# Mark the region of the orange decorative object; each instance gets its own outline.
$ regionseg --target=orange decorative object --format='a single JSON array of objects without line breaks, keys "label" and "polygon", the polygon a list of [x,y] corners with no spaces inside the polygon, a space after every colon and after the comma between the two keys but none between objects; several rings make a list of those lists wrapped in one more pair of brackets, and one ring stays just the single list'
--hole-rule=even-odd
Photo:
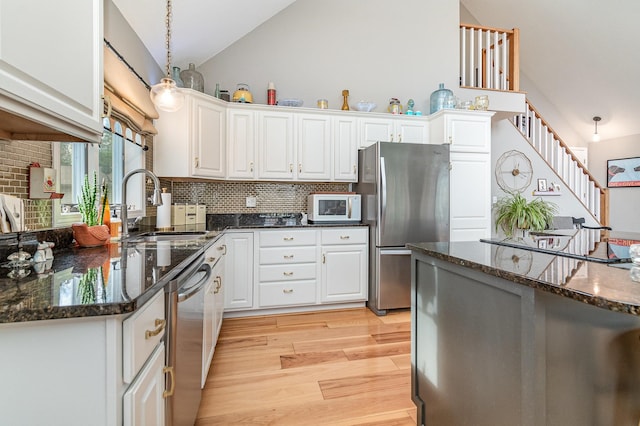
[{"label": "orange decorative object", "polygon": [[89,227],[84,223],[72,224],[72,227],[74,238],[80,247],[95,247],[104,245],[110,241],[111,236],[108,227],[104,225],[97,225]]}]

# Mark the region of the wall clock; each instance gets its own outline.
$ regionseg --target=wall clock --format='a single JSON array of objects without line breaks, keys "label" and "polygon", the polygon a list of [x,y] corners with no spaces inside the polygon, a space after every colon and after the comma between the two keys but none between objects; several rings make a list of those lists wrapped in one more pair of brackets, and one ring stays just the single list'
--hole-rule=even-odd
[{"label": "wall clock", "polygon": [[495,173],[496,180],[499,186],[507,193],[521,193],[531,184],[533,171],[531,161],[521,152],[516,150],[512,150],[504,153],[496,162]]}]

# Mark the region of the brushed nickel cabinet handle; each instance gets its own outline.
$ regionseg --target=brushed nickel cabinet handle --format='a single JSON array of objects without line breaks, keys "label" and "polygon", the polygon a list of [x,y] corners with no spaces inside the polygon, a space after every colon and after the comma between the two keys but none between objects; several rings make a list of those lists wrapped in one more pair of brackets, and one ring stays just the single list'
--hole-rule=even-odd
[{"label": "brushed nickel cabinet handle", "polygon": [[301,172],[302,174],[302,165],[303,164],[299,163],[299,170],[298,168],[300,174]]},{"label": "brushed nickel cabinet handle", "polygon": [[294,239],[294,237],[284,237],[284,239],[283,237],[284,241],[293,241]]},{"label": "brushed nickel cabinet handle", "polygon": [[283,289],[283,293],[288,294],[293,293],[294,290],[292,289]]},{"label": "brushed nickel cabinet handle", "polygon": [[284,259],[293,259],[294,257],[294,255],[284,255],[284,257],[283,255]]},{"label": "brushed nickel cabinet handle", "polygon": [[195,168],[199,168],[199,158],[197,157],[196,156],[194,160]]},{"label": "brushed nickel cabinet handle", "polygon": [[290,172],[293,173],[293,165],[294,164],[290,163]]},{"label": "brushed nickel cabinet handle", "polygon": [[402,142],[402,135],[400,134],[398,134],[398,142]]},{"label": "brushed nickel cabinet handle", "polygon": [[449,136],[448,139],[448,143],[450,144],[454,143],[453,142],[452,136]]},{"label": "brushed nickel cabinet handle", "polygon": [[357,174],[357,166],[355,165],[353,165],[353,173],[354,175]]},{"label": "brushed nickel cabinet handle", "polygon": [[390,141],[393,142],[394,141],[394,137],[393,134],[390,134]]},{"label": "brushed nickel cabinet handle", "polygon": [[216,276],[216,277],[214,280],[215,284],[216,284],[214,292],[214,294],[217,294],[219,291],[222,285],[222,279],[220,276]]},{"label": "brushed nickel cabinet handle", "polygon": [[156,318],[155,323],[156,328],[153,330],[146,330],[145,333],[145,339],[148,339],[161,333],[164,329],[166,325],[166,320],[164,319],[157,319]]},{"label": "brushed nickel cabinet handle", "polygon": [[348,235],[344,235],[340,236],[341,241],[342,240],[346,240],[350,239],[350,236]]},{"label": "brushed nickel cabinet handle", "polygon": [[217,248],[218,251],[223,251],[223,255],[226,255],[227,251],[227,247],[226,244],[224,244],[218,247]]},{"label": "brushed nickel cabinet handle", "polygon": [[254,162],[250,162],[250,171],[253,172],[254,170]]},{"label": "brushed nickel cabinet handle", "polygon": [[165,390],[163,393],[163,398],[167,399],[166,398],[174,395],[175,387],[175,371],[173,366],[167,366],[163,367],[163,374],[165,374],[169,373],[169,374],[171,378],[171,386],[169,390]]},{"label": "brushed nickel cabinet handle", "polygon": [[322,258],[322,263],[325,264],[326,264],[326,254],[323,253]]},{"label": "brushed nickel cabinet handle", "polygon": [[293,272],[283,272],[283,275],[286,276],[293,276]]},{"label": "brushed nickel cabinet handle", "polygon": [[216,257],[210,256],[212,257],[208,257],[207,259],[207,263],[214,263],[216,261]]}]

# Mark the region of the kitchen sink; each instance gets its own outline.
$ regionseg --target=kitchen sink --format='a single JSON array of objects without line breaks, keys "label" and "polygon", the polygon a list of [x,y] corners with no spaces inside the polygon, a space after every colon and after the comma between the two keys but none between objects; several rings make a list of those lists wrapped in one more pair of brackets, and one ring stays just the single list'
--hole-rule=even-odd
[{"label": "kitchen sink", "polygon": [[189,240],[201,238],[211,237],[216,235],[216,233],[205,231],[156,231],[154,232],[149,232],[131,236],[128,241],[133,242],[148,242],[171,241]]}]

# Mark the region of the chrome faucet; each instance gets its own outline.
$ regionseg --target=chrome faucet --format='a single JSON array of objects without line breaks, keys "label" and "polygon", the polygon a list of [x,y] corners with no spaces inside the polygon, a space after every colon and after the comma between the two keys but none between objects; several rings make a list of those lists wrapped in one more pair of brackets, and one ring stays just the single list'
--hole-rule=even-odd
[{"label": "chrome faucet", "polygon": [[135,169],[124,176],[122,183],[122,205],[121,209],[122,231],[122,239],[128,238],[128,219],[126,199],[126,186],[129,179],[132,175],[139,173],[144,173],[152,179],[154,184],[154,192],[151,201],[154,206],[158,206],[162,205],[162,200],[160,188],[160,182],[157,176],[149,170],[143,169]]}]

